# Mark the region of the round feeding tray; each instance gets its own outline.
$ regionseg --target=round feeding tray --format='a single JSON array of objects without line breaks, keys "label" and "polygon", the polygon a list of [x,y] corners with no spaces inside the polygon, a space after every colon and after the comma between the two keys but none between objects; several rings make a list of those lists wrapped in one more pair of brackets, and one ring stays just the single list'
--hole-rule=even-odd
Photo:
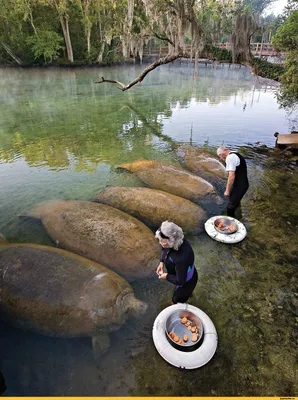
[{"label": "round feeding tray", "polygon": [[203,336],[203,326],[201,320],[193,313],[189,311],[176,310],[167,318],[166,325],[166,329],[165,333],[168,340],[171,345],[175,348],[181,351],[192,351],[197,348],[198,348],[201,343]]},{"label": "round feeding tray", "polygon": [[214,226],[216,230],[220,233],[227,234],[232,234],[237,232],[238,228],[237,224],[234,221],[224,217],[218,217],[214,222]]},{"label": "round feeding tray", "polygon": [[[211,238],[215,240],[223,243],[232,244],[237,243],[241,241],[246,237],[247,233],[245,226],[241,222],[234,218],[226,216],[215,216],[205,221],[205,229],[207,233]],[[233,232],[230,231],[236,228],[232,228],[233,227],[238,228]],[[224,228],[226,229],[222,230],[220,228]],[[227,227],[231,227],[231,228],[226,228]]]},{"label": "round feeding tray", "polygon": [[[170,306],[163,310],[157,317],[154,322],[152,333],[154,344],[159,354],[169,363],[176,367],[188,369],[193,369],[201,367],[210,361],[215,353],[217,346],[217,333],[214,325],[208,315],[198,308],[188,304],[179,304]],[[187,322],[190,322],[192,327],[195,327],[198,335],[196,341],[192,342],[192,333],[188,334],[191,339],[183,344],[177,343],[170,335],[171,331],[178,337],[183,338],[185,331],[190,332],[186,326]],[[181,322],[182,318],[186,318],[186,324]]]}]

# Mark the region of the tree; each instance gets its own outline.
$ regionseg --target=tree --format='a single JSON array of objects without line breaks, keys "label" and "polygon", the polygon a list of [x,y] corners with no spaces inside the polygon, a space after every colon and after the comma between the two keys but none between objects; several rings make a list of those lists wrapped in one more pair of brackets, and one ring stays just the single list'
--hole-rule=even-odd
[{"label": "tree", "polygon": [[23,61],[20,55],[20,44],[23,43],[25,34],[24,29],[23,31],[24,17],[22,7],[17,3],[12,0],[0,0],[0,6],[1,10],[0,17],[0,44],[5,51],[17,64],[22,65]]},{"label": "tree", "polygon": [[[100,45],[98,51],[96,59],[98,63],[102,63],[104,53],[107,47],[107,46],[111,46],[113,39],[120,39],[123,33],[123,24],[125,19],[127,6],[127,0],[96,0],[95,6],[96,8],[96,21],[97,33]],[[109,53],[116,52],[113,48],[107,51]]]},{"label": "tree", "polygon": [[[258,29],[260,12],[273,0],[101,0],[0,0],[0,57],[7,59],[8,55],[17,62],[29,63],[41,55],[48,61],[55,59],[62,48],[57,36],[63,34],[68,61],[73,62],[74,56],[79,61],[86,60],[111,63],[128,60],[142,60],[144,47],[149,43],[158,46],[167,46],[168,52],[166,57],[156,61],[137,78],[134,83],[141,82],[152,69],[175,60],[181,56],[195,58],[195,71],[197,72],[198,58],[202,53],[211,52],[218,41],[229,41],[232,34],[234,61],[250,63],[249,45],[253,33]],[[121,90],[126,90],[133,85],[120,84]],[[41,38],[32,38],[42,34]],[[104,78],[100,82],[107,82]]]},{"label": "tree", "polygon": [[45,1],[50,5],[55,8],[58,14],[62,29],[64,37],[67,53],[67,57],[70,62],[74,62],[72,46],[70,35],[69,26],[70,10],[69,8],[70,4],[70,0],[43,0]]},{"label": "tree", "polygon": [[[142,50],[142,44],[146,39],[155,38],[168,44],[168,52],[167,56],[156,61],[148,67],[135,79],[127,85],[117,81],[103,79],[97,83],[108,82],[117,83],[119,88],[123,91],[128,89],[137,83],[142,81],[147,74],[158,66],[172,62],[180,57],[189,56],[185,49],[185,37],[189,35],[195,56],[196,64],[200,53],[205,48],[207,36],[204,21],[204,12],[209,25],[213,20],[213,16],[217,13],[209,11],[214,9],[214,3],[203,2],[198,2],[194,0],[144,0],[145,15],[142,19],[142,24],[139,30],[133,31],[136,25],[133,11],[141,2],[129,0],[122,38],[124,54],[127,58],[127,47],[133,52]],[[223,0],[221,7],[228,5],[232,9],[234,2],[229,0]],[[135,46],[136,42],[136,35],[140,39],[138,47]],[[219,7],[217,14],[221,16]],[[216,26],[221,26],[218,22]]]},{"label": "tree", "polygon": [[37,34],[33,16],[33,12],[34,8],[38,5],[39,1],[40,0],[16,0],[15,2],[15,6],[18,10],[18,12],[22,13],[24,21],[29,21],[32,28],[35,34]]},{"label": "tree", "polygon": [[282,85],[279,99],[282,105],[286,107],[298,102],[298,22],[298,10],[291,13],[285,22],[278,29],[272,40],[273,45],[280,50],[286,52],[285,69],[285,73],[281,77],[281,81]]},{"label": "tree", "polygon": [[33,52],[36,59],[42,56],[44,59],[45,63],[50,62],[50,64],[53,60],[58,59],[59,51],[64,48],[61,44],[63,38],[58,34],[56,32],[43,30],[44,31],[40,31],[36,30],[35,35],[28,37],[27,41],[32,47]]},{"label": "tree", "polygon": [[261,26],[260,20],[260,16],[264,9],[275,0],[242,0],[238,5],[236,13],[235,21],[234,26],[234,30],[231,36],[233,62],[244,62],[250,64],[252,56],[251,57],[250,46],[251,38]]}]

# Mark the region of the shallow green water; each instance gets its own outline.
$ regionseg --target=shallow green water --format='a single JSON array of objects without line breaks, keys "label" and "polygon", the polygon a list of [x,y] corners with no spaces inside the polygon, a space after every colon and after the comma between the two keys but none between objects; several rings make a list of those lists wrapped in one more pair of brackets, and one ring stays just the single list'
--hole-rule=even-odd
[{"label": "shallow green water", "polygon": [[[203,368],[193,371],[181,371],[169,365],[158,355],[152,342],[151,331],[154,318],[171,300],[172,285],[152,279],[133,283],[137,296],[149,304],[148,312],[142,320],[128,323],[112,335],[112,346],[97,364],[93,358],[91,342],[88,338],[79,340],[54,339],[19,331],[2,324],[0,346],[3,372],[7,381],[8,395],[107,395],[270,396],[293,396],[297,394],[296,374],[297,319],[297,268],[298,186],[296,158],[281,156],[272,150],[255,148],[251,144],[257,141],[270,147],[274,146],[274,131],[286,132],[293,127],[283,111],[279,110],[274,95],[274,89],[252,76],[243,68],[200,68],[198,79],[194,81],[191,68],[177,65],[154,70],[143,83],[124,93],[111,84],[94,84],[102,76],[127,83],[138,74],[140,67],[69,70],[0,70],[0,182],[0,231],[11,241],[53,244],[39,223],[20,219],[15,215],[42,201],[57,199],[88,199],[108,185],[138,186],[142,184],[136,177],[116,170],[117,164],[140,158],[161,160],[180,164],[172,148],[176,143],[185,142],[207,147],[211,150],[224,143],[240,149],[248,161],[251,188],[243,203],[244,222],[248,230],[248,236],[243,243],[230,247],[211,240],[205,233],[190,239],[195,251],[199,280],[191,303],[203,309],[214,321],[219,337],[218,349],[213,359]],[[206,209],[211,216],[211,203]]]}]

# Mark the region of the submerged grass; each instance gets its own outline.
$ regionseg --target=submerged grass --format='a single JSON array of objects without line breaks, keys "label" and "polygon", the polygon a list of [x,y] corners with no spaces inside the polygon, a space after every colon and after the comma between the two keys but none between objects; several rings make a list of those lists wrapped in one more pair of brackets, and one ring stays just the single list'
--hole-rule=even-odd
[{"label": "submerged grass", "polygon": [[245,202],[248,236],[242,243],[229,247],[219,243],[211,242],[206,238],[199,237],[199,242],[195,244],[197,255],[197,265],[199,269],[199,283],[191,303],[203,309],[214,321],[219,337],[218,349],[213,359],[203,368],[193,371],[182,371],[169,365],[163,360],[155,355],[156,350],[151,347],[133,360],[137,379],[137,387],[131,391],[132,395],[224,396],[295,396],[297,392],[296,369],[298,284],[297,274],[298,256],[297,246],[298,240],[298,210],[297,206],[298,174],[291,161],[284,160],[284,166],[277,165],[277,159],[274,153],[264,159],[262,175],[262,185],[254,186],[249,198]]}]

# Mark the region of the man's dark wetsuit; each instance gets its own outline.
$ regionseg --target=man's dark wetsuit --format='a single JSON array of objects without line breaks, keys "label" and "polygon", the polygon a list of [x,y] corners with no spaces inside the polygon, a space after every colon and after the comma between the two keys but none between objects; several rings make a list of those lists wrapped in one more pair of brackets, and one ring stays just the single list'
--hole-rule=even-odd
[{"label": "man's dark wetsuit", "polygon": [[247,174],[247,169],[246,162],[243,156],[236,152],[231,152],[228,154],[236,154],[240,160],[240,164],[236,167],[235,174],[235,178],[229,198],[227,208],[227,212],[228,216],[235,217],[235,210],[240,204],[242,198],[245,194],[249,188],[249,184]]},{"label": "man's dark wetsuit", "polygon": [[160,261],[163,262],[167,270],[167,281],[177,286],[176,287],[173,294],[172,299],[173,303],[184,303],[188,300],[192,293],[198,281],[198,277],[196,269],[194,265],[194,254],[190,244],[186,239],[183,242],[177,251],[173,249],[163,248]]}]

